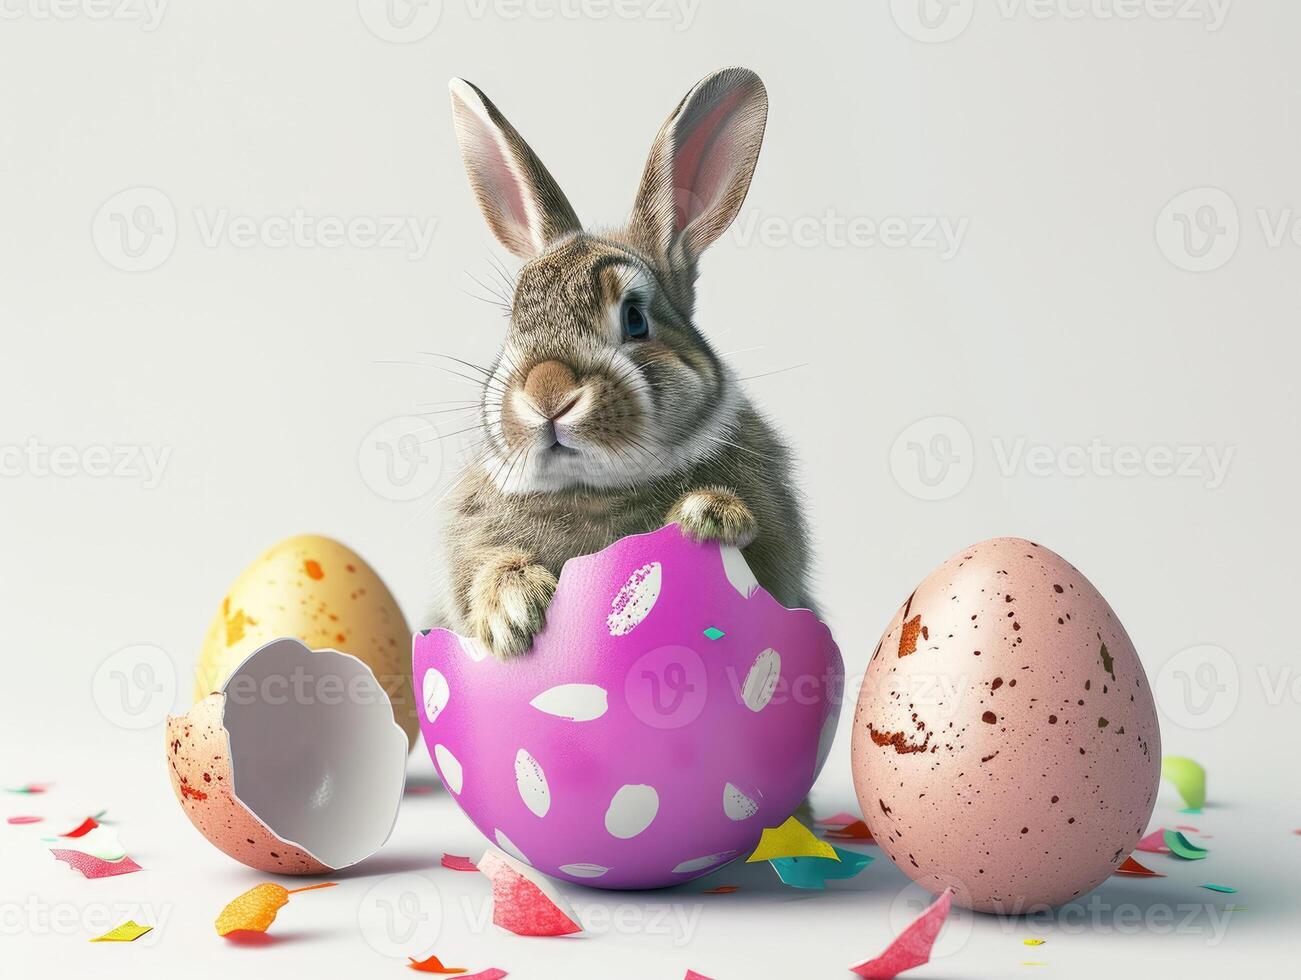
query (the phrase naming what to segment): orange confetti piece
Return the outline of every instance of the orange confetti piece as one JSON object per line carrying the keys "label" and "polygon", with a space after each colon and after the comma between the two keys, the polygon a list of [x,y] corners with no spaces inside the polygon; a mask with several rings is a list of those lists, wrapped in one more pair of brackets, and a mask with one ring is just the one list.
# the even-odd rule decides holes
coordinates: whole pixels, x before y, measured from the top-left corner
{"label": "orange confetti piece", "polygon": [[217,934],[224,937],[237,932],[265,932],[275,920],[279,910],[288,903],[290,895],[311,890],[336,886],[335,882],[327,882],[290,890],[276,883],[263,883],[235,898],[222,911],[215,923]]}
{"label": "orange confetti piece", "polygon": [[1142,877],[1164,877],[1165,875],[1151,870],[1142,865],[1130,855],[1112,874],[1120,875]]}
{"label": "orange confetti piece", "polygon": [[422,961],[418,961],[413,957],[407,957],[410,961],[409,968],[422,972],[446,975],[462,974],[468,972],[467,968],[444,966],[437,956],[432,955]]}
{"label": "orange confetti piece", "polygon": [[730,885],[723,885],[712,888],[705,891],[704,894],[730,894],[738,891],[740,886]]}
{"label": "orange confetti piece", "polygon": [[824,836],[840,840],[854,840],[875,842],[868,825],[862,820],[857,820],[842,827],[825,831]]}

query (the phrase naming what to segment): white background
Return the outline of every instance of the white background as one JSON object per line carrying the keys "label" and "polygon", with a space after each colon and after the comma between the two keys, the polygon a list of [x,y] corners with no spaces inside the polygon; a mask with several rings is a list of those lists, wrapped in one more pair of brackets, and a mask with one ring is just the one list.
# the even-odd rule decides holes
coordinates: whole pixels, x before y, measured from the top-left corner
{"label": "white background", "polygon": [[[582,940],[523,941],[481,924],[487,881],[434,868],[442,851],[477,855],[482,842],[442,795],[410,797],[391,845],[334,889],[294,898],[265,948],[227,948],[211,931],[218,910],[261,877],[213,851],[182,818],[166,780],[160,718],[188,705],[189,670],[224,589],[256,554],[288,535],[309,530],[344,539],[385,575],[415,626],[436,582],[436,499],[460,456],[461,436],[411,449],[402,419],[474,392],[435,368],[434,351],[486,362],[503,334],[498,310],[473,296],[499,256],[468,191],[451,134],[445,84],[453,74],[478,82],[522,130],[593,225],[622,220],[657,126],[697,77],[731,62],[755,67],[771,90],[769,138],[742,219],[704,261],[698,322],[737,367],[799,452],[819,548],[820,594],[854,677],[899,601],[951,552],[996,533],[1030,537],[1058,550],[1094,580],[1128,628],[1159,694],[1165,750],[1206,764],[1214,803],[1197,819],[1213,855],[1196,867],[1153,856],[1169,878],[1105,883],[1099,909],[1039,923],[960,920],[923,976],[1127,975],[1151,964],[1187,977],[1290,965],[1301,820],[1296,772],[1301,688],[1289,618],[1297,603],[1297,344],[1298,66],[1301,11],[1290,0],[987,2],[882,2],[447,0],[418,9],[405,29],[369,0],[223,4],[4,0],[0,8],[0,617],[3,626],[0,785],[53,781],[45,797],[0,796],[0,815],[46,813],[47,825],[0,828],[0,963],[112,976],[402,970],[360,923],[368,906],[422,878],[427,910],[442,908],[436,952],[453,965],[506,968],[518,977],[844,976],[844,964],[874,954],[902,924],[906,879],[882,857],[857,880],[816,895],[781,890],[765,867],[726,871],[697,887],[652,895],[573,894],[592,929]],[[44,853],[40,835],[106,806],[144,874],[85,882]],[[107,708],[99,667],[117,650],[154,645],[163,686],[130,718]],[[813,800],[821,812],[849,807],[848,721]],[[132,902],[161,927],[132,947],[86,943]],[[366,229],[394,217],[433,235],[381,248]],[[279,246],[278,230],[298,213],[316,230]],[[1183,822],[1167,787],[1153,824]],[[107,476],[97,446],[136,461]],[[724,881],[745,886],[730,897],[696,893]],[[1197,888],[1207,880],[1240,887],[1227,898]],[[1170,473],[1162,449],[1194,463]],[[1218,926],[1221,907],[1247,907]]]}

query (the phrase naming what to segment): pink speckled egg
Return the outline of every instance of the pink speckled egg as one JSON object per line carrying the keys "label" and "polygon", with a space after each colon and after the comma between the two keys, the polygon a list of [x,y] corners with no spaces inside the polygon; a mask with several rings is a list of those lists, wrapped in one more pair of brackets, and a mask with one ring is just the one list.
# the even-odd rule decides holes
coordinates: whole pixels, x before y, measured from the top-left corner
{"label": "pink speckled egg", "polygon": [[691,880],[751,851],[764,830],[788,818],[811,788],[833,740],[843,684],[842,660],[828,629],[808,610],[787,610],[759,586],[739,550],[689,541],[674,524],[656,532],[622,539],[600,553],[566,563],[543,630],[526,656],[501,662],[475,643],[442,629],[421,633],[414,640],[413,668],[424,740],[447,788],[483,835],[514,857],[560,879],[604,888],[633,889],[667,886]]}
{"label": "pink speckled egg", "polygon": [[1085,894],[1109,876],[1141,838],[1153,809],[1160,771],[1160,738],[1152,694],[1132,642],[1105,599],[1078,570],[1050,550],[1025,540],[999,537],[961,551],[926,577],[895,615],[869,663],[853,720],[852,763],[857,796],[874,838],[909,877],[936,894],[952,885],[956,901],[976,910],[1016,914],[1037,905],[1058,905]]}

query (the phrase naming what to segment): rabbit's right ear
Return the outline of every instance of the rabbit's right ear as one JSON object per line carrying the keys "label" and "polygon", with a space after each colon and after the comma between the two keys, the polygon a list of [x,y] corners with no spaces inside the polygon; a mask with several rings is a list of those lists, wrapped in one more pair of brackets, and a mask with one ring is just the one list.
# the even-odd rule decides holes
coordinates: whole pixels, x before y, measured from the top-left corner
{"label": "rabbit's right ear", "polygon": [[498,240],[515,255],[526,260],[540,254],[550,243],[581,228],[576,214],[558,185],[534,152],[488,98],[478,88],[463,79],[451,79],[450,88],[455,131],[469,179],[481,209]]}
{"label": "rabbit's right ear", "polygon": [[684,247],[688,261],[694,262],[703,250],[721,235],[736,217],[746,196],[762,143],[768,108],[766,89],[757,74],[744,68],[726,68],[703,79],[694,86],[665,123],[655,141],[642,180],[634,210],[633,227],[661,253],[672,256],[678,247]]}

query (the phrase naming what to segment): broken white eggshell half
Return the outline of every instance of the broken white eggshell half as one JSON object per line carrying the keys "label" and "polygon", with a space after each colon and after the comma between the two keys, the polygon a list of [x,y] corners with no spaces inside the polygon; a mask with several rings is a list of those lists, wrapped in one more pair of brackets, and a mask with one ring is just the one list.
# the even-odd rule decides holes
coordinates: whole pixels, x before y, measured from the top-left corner
{"label": "broken white eggshell half", "polygon": [[216,847],[247,866],[276,874],[318,874],[351,866],[376,852],[391,835],[403,792],[409,741],[394,719],[389,699],[370,669],[356,657],[332,650],[314,651],[296,639],[278,639],[254,651],[232,672],[220,691],[203,698],[186,715],[169,717],[166,728],[169,772],[174,790],[191,823]]}

